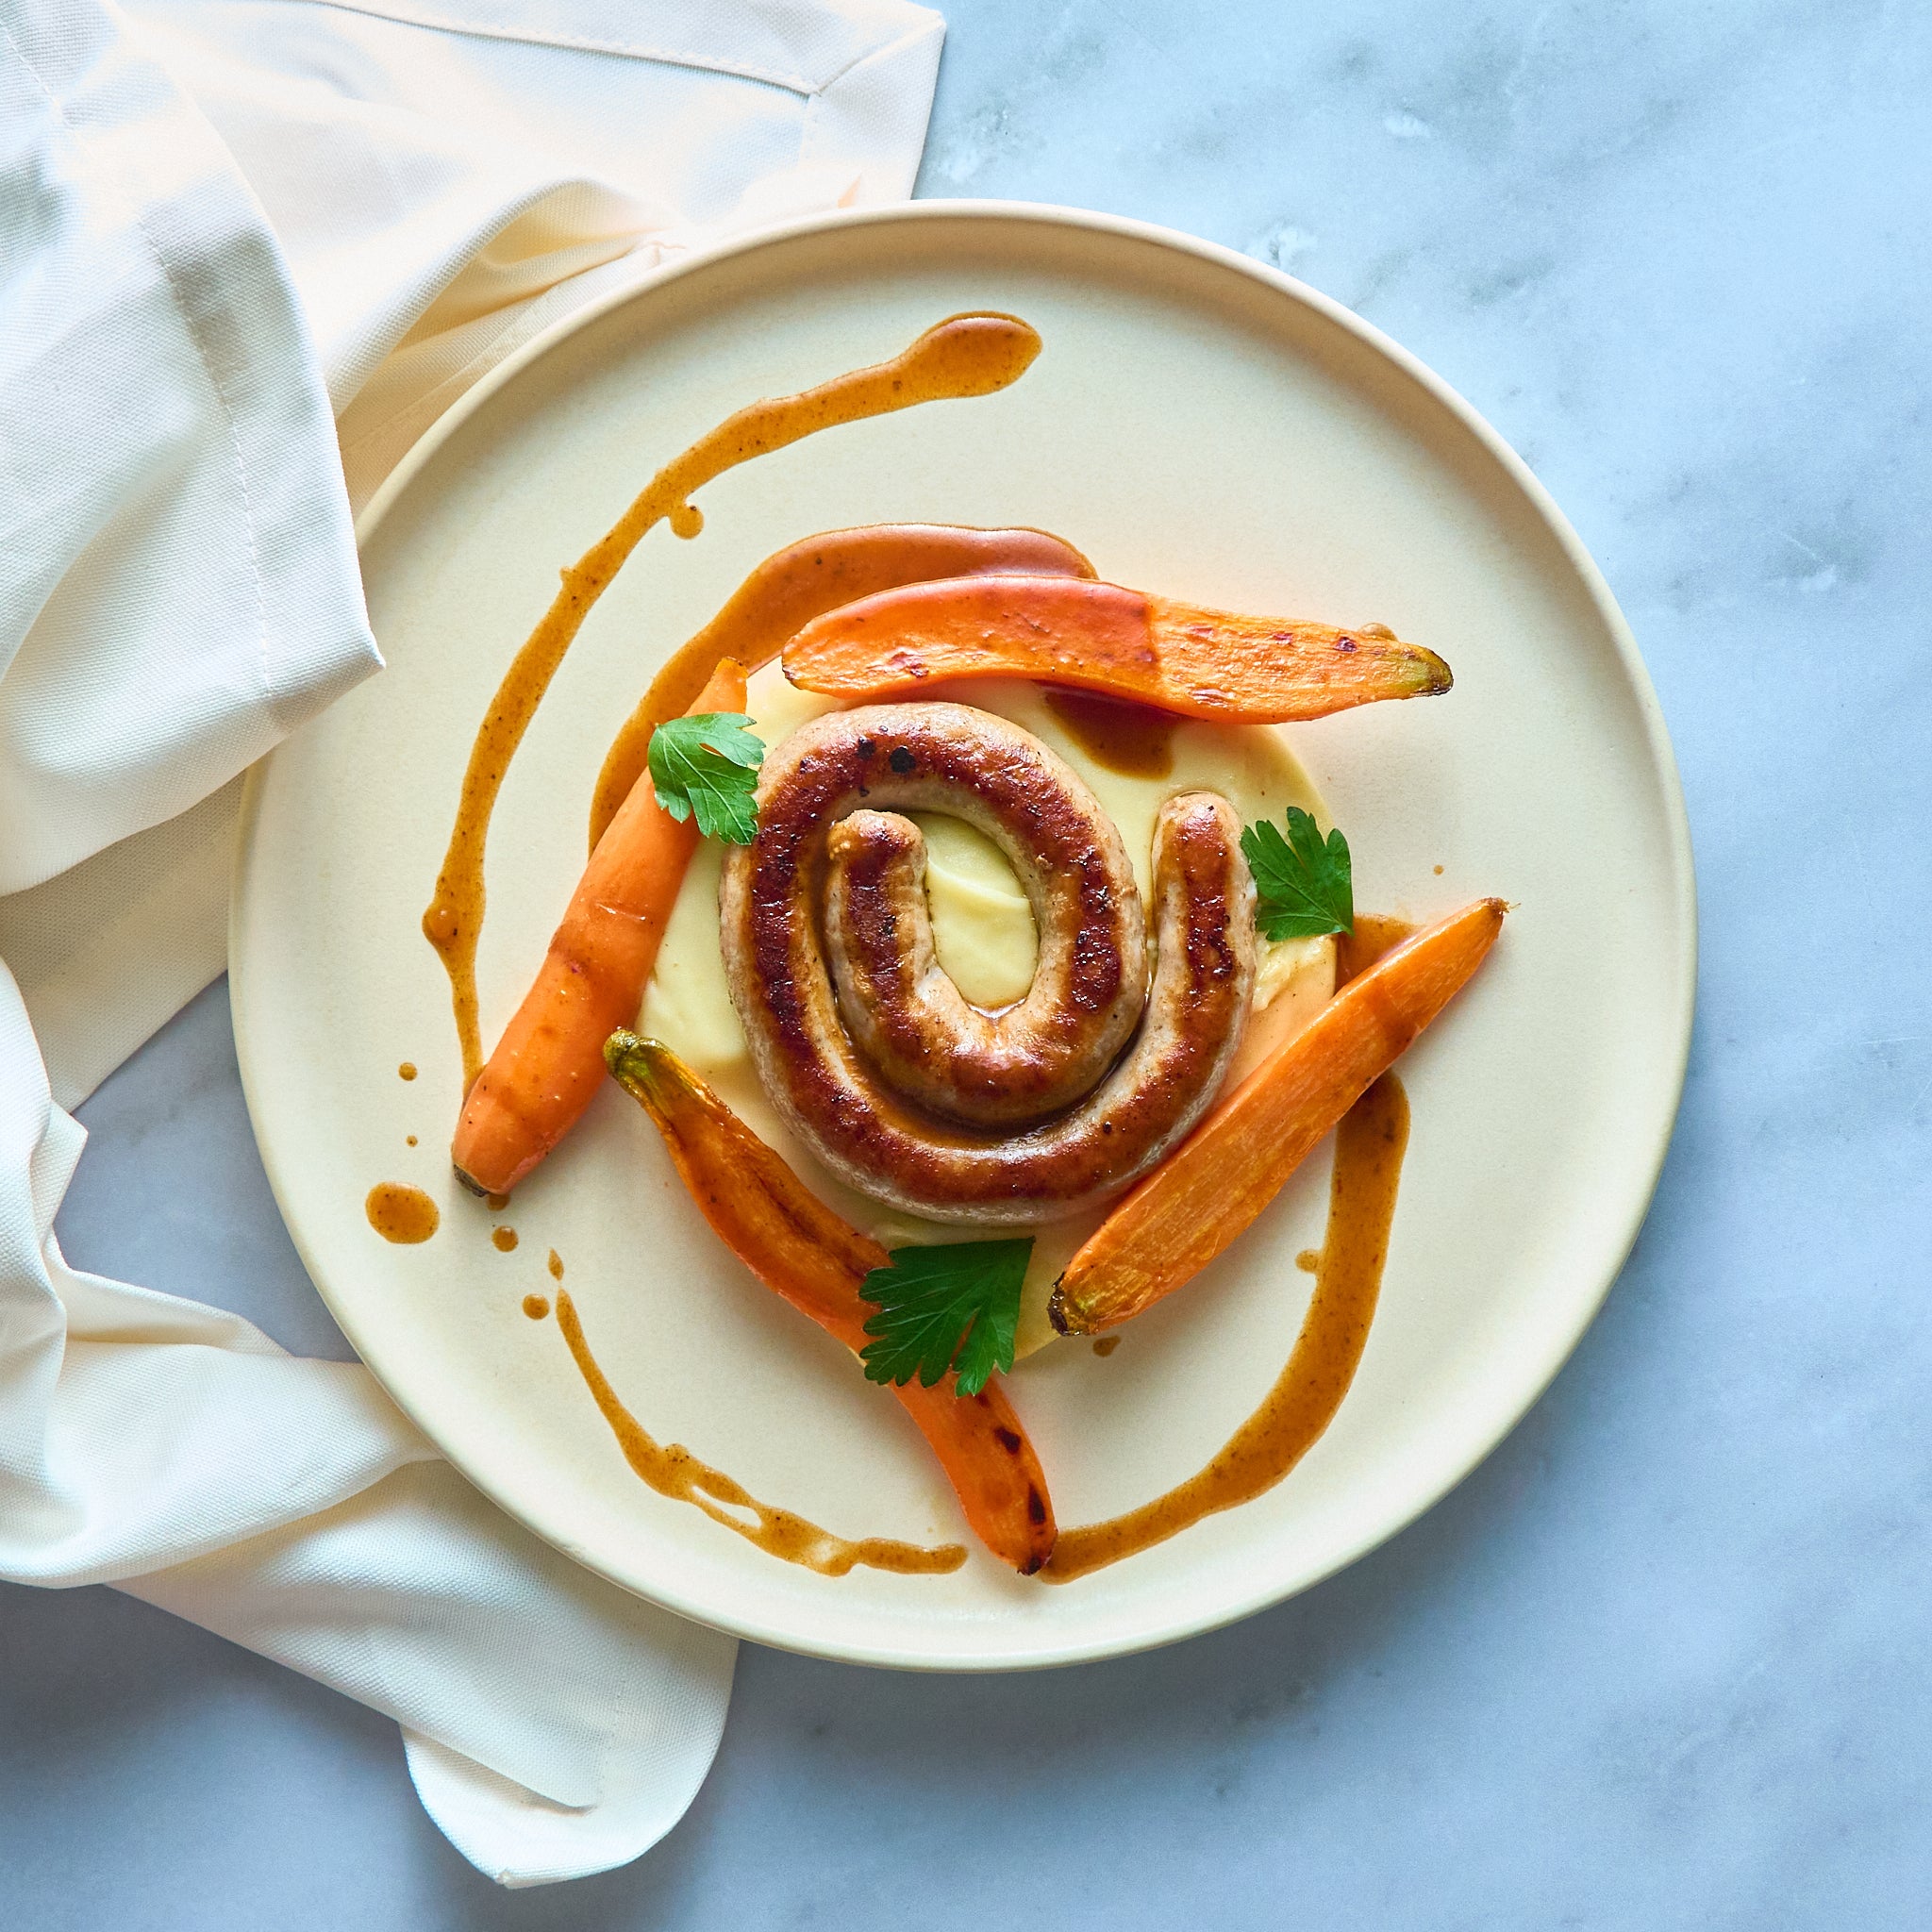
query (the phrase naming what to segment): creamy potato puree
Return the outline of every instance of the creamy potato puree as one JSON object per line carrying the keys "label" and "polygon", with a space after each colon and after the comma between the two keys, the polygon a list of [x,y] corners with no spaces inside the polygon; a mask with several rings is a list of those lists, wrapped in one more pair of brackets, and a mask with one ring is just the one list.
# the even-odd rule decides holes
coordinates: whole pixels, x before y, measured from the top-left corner
{"label": "creamy potato puree", "polygon": [[[758,1083],[725,986],[720,948],[717,897],[722,852],[709,839],[701,843],[676,903],[643,1005],[641,1030],[671,1045],[833,1208],[887,1247],[989,1238],[990,1230],[939,1224],[906,1215],[858,1194],[830,1176],[784,1126]],[[1034,684],[1005,680],[936,687],[921,698],[967,703],[1017,723],[1053,747],[1091,787],[1120,830],[1146,902],[1154,820],[1162,802],[1181,791],[1208,788],[1228,798],[1245,822],[1280,817],[1290,804],[1307,809],[1326,827],[1326,810],[1276,727],[1177,724],[1172,773],[1160,778],[1124,775],[1101,766],[1056,719]],[[920,812],[928,848],[928,893],[939,961],[971,1003],[995,1008],[1019,999],[1030,984],[1038,944],[1029,905],[1002,852],[981,834],[956,818]],[[1255,1001],[1230,1086],[1333,995],[1335,941],[1320,939],[1260,943]],[[1039,1228],[1023,1296],[1016,1350],[1024,1356],[1055,1337],[1044,1307],[1054,1278],[1104,1216],[1103,1209]],[[773,748],[805,721],[840,707],[836,701],[793,690],[774,663],[753,676],[746,703],[758,735]]]}

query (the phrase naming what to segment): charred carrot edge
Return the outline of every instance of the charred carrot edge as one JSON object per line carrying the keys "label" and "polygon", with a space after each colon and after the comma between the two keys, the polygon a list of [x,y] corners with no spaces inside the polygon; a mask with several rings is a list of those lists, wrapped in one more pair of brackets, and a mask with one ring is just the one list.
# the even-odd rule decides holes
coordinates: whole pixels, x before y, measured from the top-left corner
{"label": "charred carrot edge", "polygon": [[1120,1325],[1183,1286],[1251,1224],[1298,1166],[1364,1091],[1396,1060],[1476,971],[1502,929],[1505,901],[1482,899],[1410,937],[1348,983],[1306,1028],[1284,1042],[1202,1123],[1174,1155],[1124,1198],[1067,1265],[1049,1300],[1050,1318],[1062,1334],[1086,1334]]}
{"label": "charred carrot edge", "polygon": [[[859,1293],[867,1272],[888,1263],[886,1251],[818,1200],[773,1148],[761,1141],[663,1043],[618,1030],[604,1049],[610,1071],[655,1122],[695,1204],[726,1246],[761,1281],[856,1353],[868,1344],[863,1324],[875,1310]],[[1057,1531],[1044,1474],[1035,1451],[1002,1388],[991,1381],[973,1397],[958,1397],[950,1374],[931,1389],[913,1382],[891,1390],[939,1457],[974,1531],[995,1557],[1024,1575],[1038,1571],[1051,1555]]]}
{"label": "charred carrot edge", "polygon": [[830,611],[805,625],[784,647],[787,678],[801,689],[851,700],[883,700],[941,680],[1016,676],[1100,692],[1184,715],[1230,724],[1307,720],[1372,702],[1446,692],[1454,680],[1442,658],[1375,625],[1349,630],[1306,621],[1248,615],[1175,603],[1109,583],[1062,577],[991,575],[917,584],[881,591]]}
{"label": "charred carrot edge", "polygon": [[[694,819],[679,824],[658,804],[652,785],[638,783],[598,842],[549,947],[539,975],[465,1098],[451,1149],[457,1177],[477,1193],[508,1194],[570,1130],[602,1083],[604,1041],[614,1028],[634,1021],[699,835]],[[718,665],[690,708],[691,713],[741,711],[746,690],[743,668],[729,659]]]}

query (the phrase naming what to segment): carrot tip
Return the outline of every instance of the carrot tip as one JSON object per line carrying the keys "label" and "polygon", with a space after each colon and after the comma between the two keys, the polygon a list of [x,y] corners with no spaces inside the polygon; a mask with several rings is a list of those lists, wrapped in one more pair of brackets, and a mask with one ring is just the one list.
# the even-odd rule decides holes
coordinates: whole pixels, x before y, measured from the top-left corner
{"label": "carrot tip", "polygon": [[1449,663],[1434,653],[1416,646],[1416,667],[1419,676],[1413,695],[1427,696],[1445,694],[1453,689],[1454,677]]}
{"label": "carrot tip", "polygon": [[604,1044],[603,1056],[609,1072],[621,1081],[625,1081],[627,1074],[641,1077],[642,1069],[630,1066],[633,1056],[637,1056],[644,1043],[639,1036],[627,1029],[618,1029],[609,1035]]}
{"label": "carrot tip", "polygon": [[1049,1297],[1047,1311],[1050,1324],[1058,1335],[1065,1337],[1082,1332],[1078,1311],[1070,1309],[1066,1300],[1063,1284],[1057,1282]]}
{"label": "carrot tip", "polygon": [[622,1028],[608,1036],[603,1051],[608,1068],[620,1084],[656,1116],[675,1094],[701,1091],[700,1084],[677,1057],[660,1041]]}

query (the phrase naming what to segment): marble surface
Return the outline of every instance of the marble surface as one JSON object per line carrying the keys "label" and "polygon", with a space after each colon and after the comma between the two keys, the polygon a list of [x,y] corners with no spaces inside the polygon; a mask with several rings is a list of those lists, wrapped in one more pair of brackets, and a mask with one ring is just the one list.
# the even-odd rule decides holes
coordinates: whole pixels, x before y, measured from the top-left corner
{"label": "marble surface", "polygon": [[[391,1723],[112,1591],[0,1591],[0,1918],[24,1928],[710,1928],[973,1924],[1617,1928],[1907,1926],[1932,1923],[1932,1324],[1925,1307],[1932,1008],[1920,906],[1932,876],[1932,680],[1924,675],[1931,575],[1932,14],[1900,4],[1349,6],[956,0],[923,192],[1082,203],[1169,223],[1263,255],[1363,311],[1460,387],[1534,464],[1603,563],[1652,664],[1681,758],[1699,858],[1705,946],[1698,1031],[1683,1114],[1652,1218],[1607,1310],[1542,1403],[1478,1474],[1404,1536],[1316,1591],[1234,1629],[1158,1655],[1030,1678],[940,1679],[860,1672],[748,1649],[719,1766],[683,1827],[638,1866],[565,1889],[501,1894],[468,1870],[417,1809]],[[78,1263],[241,1307],[293,1348],[341,1351],[282,1230],[254,1155],[218,987],[102,1091],[60,1232]]]}

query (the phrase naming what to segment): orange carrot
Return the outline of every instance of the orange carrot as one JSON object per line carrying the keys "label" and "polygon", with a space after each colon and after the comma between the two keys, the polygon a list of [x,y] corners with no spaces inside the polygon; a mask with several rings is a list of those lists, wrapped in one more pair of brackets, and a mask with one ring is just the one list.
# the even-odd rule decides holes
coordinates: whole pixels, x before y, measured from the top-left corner
{"label": "orange carrot", "polygon": [[1379,625],[1350,630],[1297,620],[1251,616],[1175,603],[1115,585],[1069,577],[982,575],[919,584],[879,592],[819,616],[786,644],[783,662],[791,682],[808,691],[863,702],[895,696],[941,680],[1015,676],[1084,689],[1216,722],[1284,722],[1314,718],[1378,700],[1437,694],[1451,689],[1450,669],[1436,654],[1398,640]]}
{"label": "orange carrot", "polygon": [[763,559],[712,620],[667,660],[614,740],[597,781],[591,812],[591,841],[593,847],[644,767],[649,740],[658,724],[684,712],[716,665],[728,656],[753,672],[778,656],[786,641],[812,619],[845,603],[910,582],[980,575],[1094,575],[1084,555],[1050,534],[1031,529],[912,525],[888,525],[825,532],[801,540]]}
{"label": "orange carrot", "polygon": [[1050,1317],[1062,1334],[1084,1334],[1117,1326],[1184,1285],[1251,1224],[1305,1158],[1356,1101],[1437,1016],[1480,965],[1501,930],[1506,903],[1491,897],[1416,933],[1351,980],[1306,1027],[1284,1042],[1204,1121],[1174,1155],[1128,1194],[1069,1262],[1051,1297]]}
{"label": "orange carrot", "polygon": [[[863,1324],[876,1310],[859,1292],[869,1271],[888,1265],[888,1253],[829,1208],[668,1047],[619,1030],[604,1049],[611,1072],[655,1121],[696,1205],[724,1243],[755,1275],[855,1353],[869,1345]],[[891,1390],[935,1452],[959,1499],[970,1524],[993,1555],[1025,1575],[1039,1570],[1052,1551],[1057,1532],[1043,1470],[1001,1386],[991,1381],[970,1398],[957,1395],[951,1374],[929,1389],[914,1381]]]}
{"label": "orange carrot", "polygon": [[[602,1082],[604,1041],[613,1029],[635,1020],[675,900],[700,836],[694,817],[679,824],[658,805],[647,776],[639,780],[598,842],[552,941],[539,975],[466,1097],[451,1150],[457,1176],[479,1194],[508,1194],[547,1155],[578,1118]],[[728,659],[718,666],[687,714],[741,711],[746,692],[742,667]]]}

